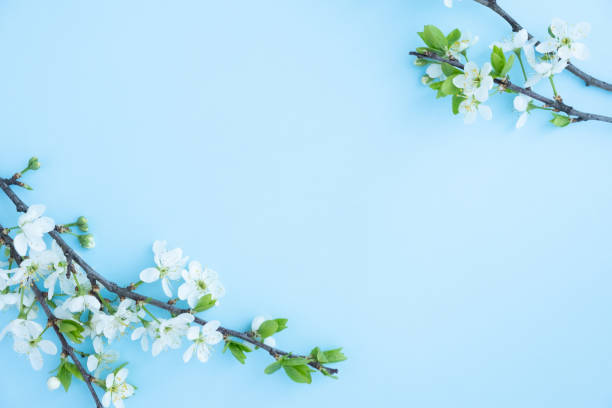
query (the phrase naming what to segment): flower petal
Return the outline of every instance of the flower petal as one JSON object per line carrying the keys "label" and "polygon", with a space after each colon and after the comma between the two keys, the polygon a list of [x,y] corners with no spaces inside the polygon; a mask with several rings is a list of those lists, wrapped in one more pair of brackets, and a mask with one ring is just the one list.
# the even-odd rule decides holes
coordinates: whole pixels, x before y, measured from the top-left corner
{"label": "flower petal", "polygon": [[143,270],[140,274],[140,280],[141,280],[146,283],[151,283],[159,279],[160,275],[160,271],[156,268],[150,268]]}

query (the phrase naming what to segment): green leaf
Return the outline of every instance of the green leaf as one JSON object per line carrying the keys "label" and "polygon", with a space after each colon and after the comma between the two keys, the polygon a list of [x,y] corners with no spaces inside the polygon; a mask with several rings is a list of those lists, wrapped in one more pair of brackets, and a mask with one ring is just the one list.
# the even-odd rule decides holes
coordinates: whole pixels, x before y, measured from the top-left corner
{"label": "green leaf", "polygon": [[241,364],[245,364],[246,358],[246,356],[244,352],[241,347],[239,347],[238,343],[230,343],[229,345],[229,349],[232,354]]}
{"label": "green leaf", "polygon": [[304,365],[300,365],[296,366],[282,366],[286,374],[294,381],[298,383],[305,383],[309,384],[312,382],[311,375],[311,370],[308,366]]}
{"label": "green leaf", "polygon": [[197,313],[207,310],[214,306],[216,304],[216,300],[212,299],[212,295],[211,294],[207,294],[199,300],[195,307],[192,310]]}
{"label": "green leaf", "polygon": [[276,332],[278,333],[287,328],[287,325],[288,319],[282,318],[278,318],[273,320],[277,323],[278,328],[277,326]]}
{"label": "green leaf", "polygon": [[73,375],[79,379],[83,381],[83,377],[81,373],[75,364],[67,362],[64,365],[65,368]]}
{"label": "green leaf", "polygon": [[277,371],[281,368],[281,362],[279,361],[275,361],[275,362],[266,367],[264,371],[265,374],[271,374]]}
{"label": "green leaf", "polygon": [[277,332],[278,326],[276,320],[265,320],[261,325],[257,331],[260,335],[261,337],[265,339],[265,338],[269,337]]}
{"label": "green leaf", "polygon": [[442,51],[446,50],[448,46],[447,40],[442,31],[433,25],[425,25],[423,32],[418,33],[423,40],[427,46],[435,50]]}
{"label": "green leaf", "polygon": [[344,361],[348,358],[341,352],[342,348],[337,348],[339,349],[334,349],[322,352],[320,351],[317,356],[317,360],[322,363],[334,363]]}
{"label": "green leaf", "polygon": [[80,344],[84,339],[81,333],[85,330],[80,323],[73,320],[61,320],[58,324],[59,331],[63,333],[72,341]]}
{"label": "green leaf", "polygon": [[287,357],[280,360],[282,365],[285,366],[295,366],[308,364],[311,360],[304,358],[295,358]]}
{"label": "green leaf", "polygon": [[461,103],[462,102],[467,98],[456,95],[453,95],[452,102],[452,111],[454,115],[457,115],[459,112],[459,107]]}
{"label": "green leaf", "polygon": [[457,68],[445,62],[441,64],[442,71],[447,77],[455,75],[462,74],[463,72]]}
{"label": "green leaf", "polygon": [[499,75],[503,70],[506,64],[506,59],[504,54],[501,48],[497,46],[494,46],[492,51],[490,60],[495,73]]}
{"label": "green leaf", "polygon": [[447,40],[447,44],[450,46],[460,39],[461,37],[461,33],[459,29],[455,29],[449,33],[446,38]]}
{"label": "green leaf", "polygon": [[58,371],[57,377],[64,388],[66,392],[67,392],[71,384],[72,378],[72,374],[65,366],[66,362],[60,366],[60,367]]}
{"label": "green leaf", "polygon": [[461,90],[454,85],[452,81],[453,81],[453,78],[457,75],[453,75],[453,76],[448,77],[443,83],[440,89],[445,95],[455,95],[459,94]]}
{"label": "green leaf", "polygon": [[516,57],[515,54],[511,54],[504,66],[504,67],[499,74],[500,77],[506,77],[506,76],[511,69],[514,63]]}
{"label": "green leaf", "polygon": [[553,119],[549,121],[554,125],[558,127],[564,127],[570,124],[572,119],[565,115],[561,115],[553,113]]}
{"label": "green leaf", "polygon": [[429,84],[429,87],[434,90],[439,90],[441,87],[443,83],[443,81],[438,81]]}

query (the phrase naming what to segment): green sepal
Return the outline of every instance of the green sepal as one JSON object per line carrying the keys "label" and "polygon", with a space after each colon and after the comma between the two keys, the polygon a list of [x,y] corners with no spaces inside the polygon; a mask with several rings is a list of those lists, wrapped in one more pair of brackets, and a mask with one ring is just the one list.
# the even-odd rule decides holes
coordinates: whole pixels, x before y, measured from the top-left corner
{"label": "green sepal", "polygon": [[571,118],[565,115],[561,115],[554,113],[553,112],[553,117],[554,118],[549,121],[554,125],[558,127],[564,127],[570,124],[571,122]]}

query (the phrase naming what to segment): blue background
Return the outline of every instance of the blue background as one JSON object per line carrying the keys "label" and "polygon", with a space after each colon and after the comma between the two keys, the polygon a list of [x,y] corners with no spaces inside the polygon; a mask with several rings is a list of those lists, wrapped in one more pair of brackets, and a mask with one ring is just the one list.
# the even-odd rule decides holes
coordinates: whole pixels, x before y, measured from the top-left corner
{"label": "blue background", "polygon": [[[62,223],[87,214],[98,246],[84,255],[99,271],[126,285],[152,262],[151,243],[161,238],[218,271],[228,291],[220,307],[205,315],[245,330],[254,314],[289,317],[290,329],[276,337],[280,348],[305,352],[313,346],[344,347],[350,359],[341,365],[340,381],[317,377],[311,386],[295,385],[282,375],[262,375],[270,357],[253,352],[244,367],[218,350],[210,362],[183,364],[180,351],[165,353],[154,359],[127,338],[117,343],[124,359],[131,361],[129,379],[141,389],[128,403],[129,408],[181,406],[364,407],[384,403],[418,407],[609,407],[612,402],[611,248],[612,222],[612,125],[589,122],[559,130],[548,123],[548,113],[534,113],[523,130],[515,131],[511,95],[491,99],[495,120],[464,127],[460,117],[451,117],[449,100],[439,100],[419,81],[424,69],[415,67],[408,52],[420,43],[415,32],[431,22],[448,31],[456,27],[478,34],[482,40],[471,54],[480,63],[487,59],[488,43],[509,36],[509,27],[488,9],[466,0],[447,10],[441,0],[423,1],[128,1],[4,1],[0,7],[0,95],[1,173],[8,177],[36,154],[44,169],[25,178],[36,190],[20,193],[27,203],[46,203],[50,215]],[[612,6],[608,0],[568,1],[513,0],[500,3],[542,39],[552,17],[591,22],[594,28],[587,41],[593,56],[578,66],[610,81],[609,22]],[[82,383],[69,392],[48,392],[44,383],[57,358],[45,358],[45,370],[36,373],[5,339],[0,346],[0,406],[90,407],[90,398]],[[556,82],[566,101],[580,109],[612,114],[612,94],[584,86],[566,72]],[[0,199],[0,222],[11,226],[17,219],[7,199]],[[537,89],[550,93],[544,81]]]}

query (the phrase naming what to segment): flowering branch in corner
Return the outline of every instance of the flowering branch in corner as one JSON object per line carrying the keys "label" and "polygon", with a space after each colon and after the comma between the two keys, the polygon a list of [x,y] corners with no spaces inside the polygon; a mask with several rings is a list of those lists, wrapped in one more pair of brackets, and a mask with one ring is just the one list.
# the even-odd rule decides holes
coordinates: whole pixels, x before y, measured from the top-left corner
{"label": "flowering branch in corner", "polygon": [[[422,78],[422,82],[436,92],[438,98],[452,96],[452,111],[455,115],[461,113],[465,114],[464,123],[473,123],[479,114],[486,120],[492,119],[493,114],[490,107],[485,104],[491,94],[508,93],[517,95],[514,99],[514,107],[520,114],[515,127],[520,128],[524,126],[529,115],[536,110],[543,110],[552,112],[551,123],[558,127],[564,127],[572,123],[587,121],[599,121],[612,123],[612,117],[580,111],[565,103],[554,82],[554,77],[567,68],[570,58],[585,58],[588,53],[585,45],[578,41],[586,36],[591,27],[586,23],[581,23],[571,26],[556,18],[549,27],[550,39],[545,42],[536,44],[524,28],[520,30],[504,41],[491,44],[490,62],[483,63],[482,68],[468,59],[467,50],[479,40],[477,36],[462,34],[459,29],[454,29],[446,36],[437,26],[427,25],[419,35],[425,44],[409,54],[418,57],[414,63],[418,66],[427,66],[426,74]],[[546,78],[550,84],[554,97],[550,98],[534,91],[530,88]],[[522,87],[510,81],[509,73],[518,61],[524,82]],[[531,67],[533,72],[528,76],[527,65]]]}
{"label": "flowering branch in corner", "polygon": [[[586,86],[594,86],[608,91],[612,91],[612,84],[594,77],[576,67],[572,62],[568,62],[567,69],[571,73],[584,81]],[[502,8],[501,8],[496,0],[473,0],[476,2],[490,9],[504,19],[511,27],[514,32],[519,32],[523,29],[522,25],[515,20],[511,15]],[[445,5],[450,8],[453,4],[453,0],[444,0]],[[528,34],[529,40],[533,39],[532,35]],[[537,41],[536,45],[540,43]]]}
{"label": "flowering branch in corner", "polygon": [[[92,396],[96,407],[124,407],[124,400],[135,394],[135,387],[126,382],[128,371],[124,364],[117,364],[118,353],[109,348],[113,341],[131,331],[131,339],[140,342],[143,351],[151,349],[153,357],[169,349],[178,349],[186,339],[189,345],[183,354],[184,363],[189,362],[194,355],[203,363],[209,359],[215,345],[224,342],[224,352],[228,350],[243,365],[252,349],[262,349],[275,359],[263,372],[271,374],[282,368],[289,378],[298,383],[312,383],[311,372],[317,372],[336,379],[337,370],[326,365],[346,360],[341,349],[322,350],[316,346],[307,356],[278,350],[273,336],[287,328],[287,319],[255,316],[248,331],[238,331],[222,327],[220,322],[204,320],[196,315],[214,307],[226,292],[216,272],[184,257],[181,248],[168,249],[165,241],[157,241],[153,244],[154,266],[143,269],[139,275],[140,280],[125,287],[107,279],[92,268],[64,239],[62,235],[75,235],[82,248],[94,248],[95,242],[86,218],[81,216],[73,223],[56,225],[53,219],[43,216],[46,208],[41,204],[28,207],[10,186],[32,189],[20,180],[26,172],[40,169],[38,159],[32,158],[25,169],[10,178],[0,178],[0,188],[22,214],[16,226],[7,228],[0,224],[0,247],[4,246],[7,262],[0,261],[0,311],[17,308],[17,316],[0,333],[0,341],[8,334],[13,338],[15,351],[28,356],[33,369],[40,370],[43,365],[42,353],[57,355],[57,345],[43,337],[48,328],[53,328],[62,350],[59,364],[46,384],[51,391],[63,386],[67,392],[74,378],[84,381]],[[138,286],[159,282],[168,301],[156,299],[136,292]],[[39,307],[43,310],[47,323],[44,329],[36,320]],[[175,298],[171,281],[182,281]],[[89,339],[94,350],[77,350]],[[45,234],[52,239],[51,249],[46,248]],[[99,399],[94,387],[99,387],[105,394]]]}

